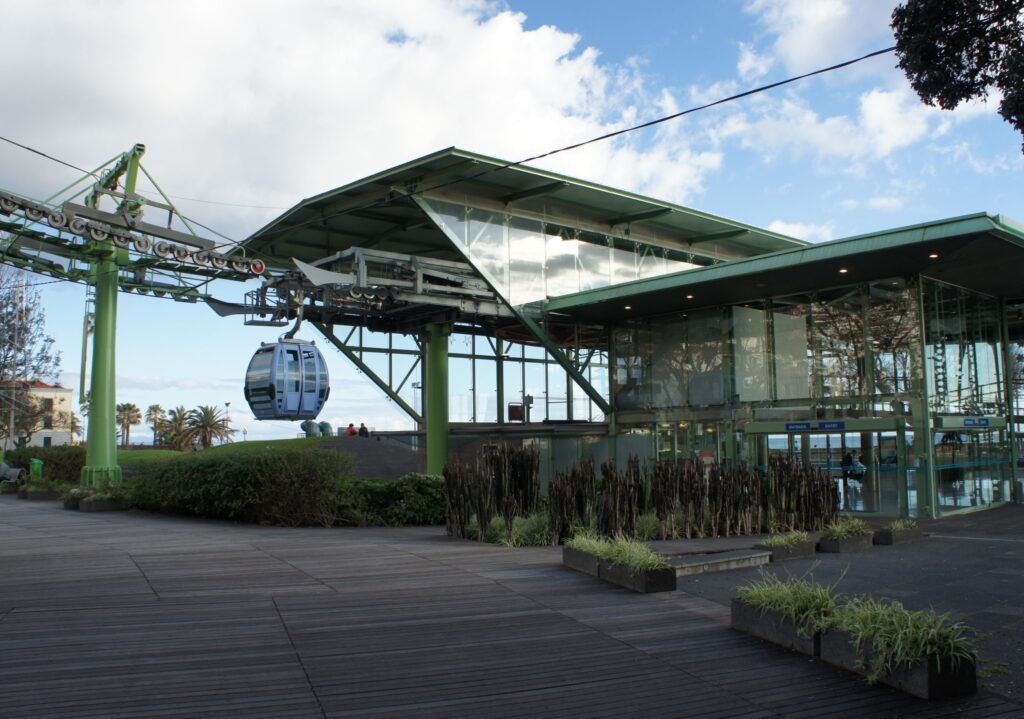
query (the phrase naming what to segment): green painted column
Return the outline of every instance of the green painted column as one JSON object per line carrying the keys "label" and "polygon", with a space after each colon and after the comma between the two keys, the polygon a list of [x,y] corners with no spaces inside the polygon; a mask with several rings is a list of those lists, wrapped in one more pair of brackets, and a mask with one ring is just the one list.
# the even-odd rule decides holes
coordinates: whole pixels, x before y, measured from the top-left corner
{"label": "green painted column", "polygon": [[115,252],[112,245],[109,255],[94,262],[95,304],[95,322],[94,329],[86,464],[81,473],[81,481],[84,486],[96,487],[105,484],[119,484],[121,480],[121,470],[117,458],[116,425],[116,394],[115,371],[117,295],[118,289],[118,267],[113,258]]}
{"label": "green painted column", "polygon": [[[91,270],[91,281],[95,287],[95,318],[90,388],[90,413],[87,434],[87,450],[86,463],[81,472],[82,486],[96,487],[105,484],[117,485],[121,483],[122,475],[117,456],[116,416],[116,333],[119,276],[119,268],[129,262],[128,250],[117,248],[110,239],[95,240],[92,250],[96,257]],[[140,204],[135,195],[141,158],[145,151],[144,145],[136,144],[131,151],[124,153],[117,164],[98,181],[94,191],[86,197],[85,204],[94,208],[98,206],[102,190],[113,190],[117,188],[119,176],[124,175],[124,201],[119,209],[134,216],[139,214]]]}
{"label": "green painted column", "polygon": [[427,474],[441,475],[448,458],[448,436],[449,426],[448,403],[448,373],[449,369],[448,340],[452,327],[447,323],[435,323],[426,325],[428,336],[425,349],[425,368],[423,394],[424,398],[424,417],[426,429]]}

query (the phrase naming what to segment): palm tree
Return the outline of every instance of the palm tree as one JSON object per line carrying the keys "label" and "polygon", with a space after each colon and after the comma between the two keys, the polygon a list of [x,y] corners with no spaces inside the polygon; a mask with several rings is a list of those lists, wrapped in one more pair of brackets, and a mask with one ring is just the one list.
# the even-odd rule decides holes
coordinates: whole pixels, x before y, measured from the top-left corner
{"label": "palm tree", "polygon": [[116,423],[120,427],[122,436],[122,446],[127,447],[129,443],[131,426],[140,424],[142,421],[142,414],[140,409],[133,403],[124,403],[116,405]]}
{"label": "palm tree", "polygon": [[181,405],[168,411],[166,418],[159,423],[159,431],[164,437],[166,442],[172,450],[183,451],[193,446],[195,441],[195,434],[189,426],[189,412]]}
{"label": "palm tree", "polygon": [[230,428],[228,418],[223,415],[218,407],[212,406],[201,406],[189,412],[188,425],[194,433],[201,447],[205,449],[211,447],[215,439],[222,441],[229,438],[236,432]]}
{"label": "palm tree", "polygon": [[158,404],[153,404],[148,407],[145,414],[145,420],[150,425],[153,430],[153,442],[154,446],[158,444],[158,439],[159,427],[166,417],[166,411]]}

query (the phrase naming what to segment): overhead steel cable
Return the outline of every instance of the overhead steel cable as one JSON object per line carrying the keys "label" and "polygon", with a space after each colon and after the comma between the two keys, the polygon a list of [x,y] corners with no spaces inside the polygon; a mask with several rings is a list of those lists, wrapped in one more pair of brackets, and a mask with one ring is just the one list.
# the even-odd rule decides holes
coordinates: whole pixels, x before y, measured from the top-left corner
{"label": "overhead steel cable", "polygon": [[[758,94],[809,78],[842,69],[875,57],[896,51],[895,45],[846,61],[744,91],[678,112],[562,147],[515,161],[492,166],[468,176],[453,179],[413,191],[408,195],[415,195],[434,191],[499,171],[516,167],[548,157],[651,127],[692,114]],[[388,197],[293,224],[275,231],[265,232],[264,236],[292,230],[329,219],[393,203],[395,198]],[[2,140],[87,174],[96,176],[87,171],[42,152],[0,136]],[[201,223],[184,218],[228,241],[213,248],[216,249],[227,248],[241,245],[240,241],[234,240]],[[265,252],[253,252],[253,254],[269,259]],[[199,285],[212,281],[208,280]]]}
{"label": "overhead steel cable", "polygon": [[[738,93],[707,103],[636,125],[606,133],[602,135],[519,160],[488,167],[475,174],[446,181],[408,193],[410,196],[438,190],[466,181],[477,179],[491,173],[520,166],[541,159],[667,122],[688,115],[738,100],[812,77],[844,68],[874,57],[890,53],[896,50],[895,45],[843,62]],[[346,215],[355,212],[382,206],[393,202],[393,198],[384,198],[290,225],[286,228],[264,233],[264,236],[289,231],[332,218]]]}

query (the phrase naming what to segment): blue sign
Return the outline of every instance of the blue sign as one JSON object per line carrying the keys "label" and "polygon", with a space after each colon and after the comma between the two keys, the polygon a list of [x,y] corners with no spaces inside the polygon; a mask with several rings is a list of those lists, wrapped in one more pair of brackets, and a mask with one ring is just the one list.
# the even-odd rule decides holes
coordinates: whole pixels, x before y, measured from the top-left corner
{"label": "blue sign", "polygon": [[964,418],[964,426],[967,427],[984,427],[989,426],[989,418]]}
{"label": "blue sign", "polygon": [[820,430],[841,430],[845,429],[845,421],[830,421],[828,422],[820,422],[818,426]]}
{"label": "blue sign", "polygon": [[811,429],[811,423],[807,422],[801,423],[786,423],[785,428],[786,431],[802,431]]}

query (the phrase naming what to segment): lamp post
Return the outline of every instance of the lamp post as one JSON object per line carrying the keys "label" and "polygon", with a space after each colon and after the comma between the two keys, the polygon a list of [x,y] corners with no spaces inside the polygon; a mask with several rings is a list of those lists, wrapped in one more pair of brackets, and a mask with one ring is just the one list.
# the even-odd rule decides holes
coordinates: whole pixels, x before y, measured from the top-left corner
{"label": "lamp post", "polygon": [[[231,403],[228,401],[224,403],[225,408],[225,412],[224,427],[226,431],[230,429],[230,412],[229,408]],[[226,432],[223,438],[222,437],[221,444],[230,442],[230,437]]]}

